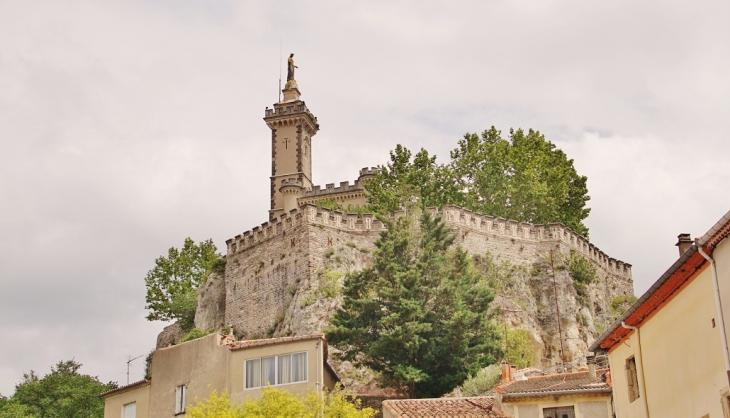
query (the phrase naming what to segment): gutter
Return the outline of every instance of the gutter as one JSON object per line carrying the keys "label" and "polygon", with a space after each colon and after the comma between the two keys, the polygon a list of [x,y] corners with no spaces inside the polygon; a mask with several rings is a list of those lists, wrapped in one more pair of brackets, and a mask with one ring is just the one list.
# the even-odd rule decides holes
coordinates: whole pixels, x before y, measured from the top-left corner
{"label": "gutter", "polygon": [[626,325],[622,320],[621,326],[626,329],[633,330],[636,332],[638,343],[638,353],[640,362],[641,382],[642,380],[641,386],[644,392],[643,401],[646,417],[648,418],[650,417],[648,405],[648,398],[645,381],[643,363],[643,358],[641,346],[641,341],[639,328],[635,326]]}
{"label": "gutter", "polygon": [[726,332],[723,309],[720,294],[715,261],[710,255],[706,254],[700,246],[698,246],[699,253],[710,263],[714,290],[715,301],[719,323],[721,344],[723,348],[723,352],[728,383],[730,386],[730,356],[728,348],[728,342]]}
{"label": "gutter", "polygon": [[502,394],[503,400],[507,400],[529,398],[551,396],[568,396],[572,395],[595,394],[612,394],[612,387],[608,387],[606,388],[587,389],[579,390],[566,390],[543,392],[516,393],[514,394]]}

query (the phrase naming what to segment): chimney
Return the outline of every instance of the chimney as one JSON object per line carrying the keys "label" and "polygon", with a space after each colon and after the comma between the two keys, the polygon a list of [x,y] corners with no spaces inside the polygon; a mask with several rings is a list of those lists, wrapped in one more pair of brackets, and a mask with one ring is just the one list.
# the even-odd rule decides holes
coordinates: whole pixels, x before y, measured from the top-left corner
{"label": "chimney", "polygon": [[596,374],[596,365],[595,356],[591,355],[590,355],[586,357],[587,366],[588,366],[589,375],[591,379],[596,379],[597,375]]}
{"label": "chimney", "polygon": [[511,381],[511,368],[509,363],[505,361],[504,360],[501,364],[501,381],[502,383],[506,383]]}
{"label": "chimney", "polygon": [[678,240],[677,244],[675,244],[679,249],[679,253],[680,257],[692,246],[693,242],[690,236],[691,235],[687,233],[683,233],[678,235]]}

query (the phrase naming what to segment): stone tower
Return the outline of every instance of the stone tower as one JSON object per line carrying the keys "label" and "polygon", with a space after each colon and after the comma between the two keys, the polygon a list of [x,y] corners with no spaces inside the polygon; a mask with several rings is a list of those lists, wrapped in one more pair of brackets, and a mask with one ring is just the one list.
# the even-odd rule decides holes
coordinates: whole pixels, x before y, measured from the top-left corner
{"label": "stone tower", "polygon": [[283,93],[283,100],[275,104],[273,109],[266,108],[264,120],[272,132],[271,140],[272,148],[271,201],[269,216],[270,220],[288,211],[298,207],[297,200],[301,193],[312,189],[311,139],[319,130],[317,119],[307,108],[304,101],[300,100],[300,93],[295,79],[287,80]]}

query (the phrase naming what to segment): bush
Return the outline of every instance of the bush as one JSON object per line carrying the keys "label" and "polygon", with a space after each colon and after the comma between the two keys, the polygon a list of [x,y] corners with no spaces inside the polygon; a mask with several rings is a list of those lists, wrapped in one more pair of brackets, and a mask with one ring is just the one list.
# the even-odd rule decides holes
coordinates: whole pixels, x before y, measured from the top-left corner
{"label": "bush", "polygon": [[186,334],[182,339],[177,342],[181,343],[189,341],[203,337],[212,333],[215,332],[215,328],[212,328],[207,331],[205,331],[195,328],[194,328]]}
{"label": "bush", "polygon": [[572,252],[570,256],[568,257],[567,262],[570,275],[574,282],[574,285],[579,294],[583,294],[588,286],[596,280],[596,267],[591,261],[582,256]]}
{"label": "bush", "polygon": [[500,365],[494,364],[479,370],[475,376],[471,376],[461,385],[461,391],[464,396],[478,396],[483,394],[492,389],[501,382],[501,370]]}

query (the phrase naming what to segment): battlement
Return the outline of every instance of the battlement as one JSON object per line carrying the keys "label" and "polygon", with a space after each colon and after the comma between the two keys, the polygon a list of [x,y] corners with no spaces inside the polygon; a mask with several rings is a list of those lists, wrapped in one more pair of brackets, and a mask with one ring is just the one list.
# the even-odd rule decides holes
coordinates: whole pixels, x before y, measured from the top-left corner
{"label": "battlement", "polygon": [[311,191],[306,191],[302,197],[310,197],[341,193],[357,191],[363,191],[364,188],[359,180],[356,180],[351,186],[349,181],[340,182],[339,186],[336,188],[334,183],[330,183],[325,185],[324,189],[318,185],[313,187]]}
{"label": "battlement", "polygon": [[274,109],[266,108],[265,111],[265,119],[270,118],[281,116],[297,115],[302,113],[306,114],[312,118],[316,124],[317,119],[309,110],[303,101],[288,104],[290,103],[277,104]]}
{"label": "battlement", "polygon": [[610,257],[582,236],[561,223],[550,223],[546,225],[538,225],[485,215],[453,205],[445,205],[440,212],[434,207],[427,209],[434,215],[440,214],[446,223],[465,227],[488,234],[503,235],[522,240],[535,241],[558,241],[570,247],[587,258],[594,261],[605,269],[621,276],[631,276],[631,264]]}
{"label": "battlement", "polygon": [[[607,271],[627,278],[631,277],[631,264],[610,257],[583,237],[561,223],[550,223],[546,225],[537,225],[481,214],[453,205],[445,205],[440,212],[435,206],[426,209],[435,216],[441,216],[447,225],[475,231],[488,236],[503,236],[526,242],[560,242],[595,262]],[[304,204],[302,206],[226,241],[228,255],[242,251],[270,238],[284,233],[285,231],[307,223],[316,224],[353,232],[381,232],[386,226],[372,214],[345,213],[341,211],[318,207],[313,204]],[[404,216],[404,211],[397,211],[393,218]],[[342,182],[341,188],[350,182]]]}
{"label": "battlement", "polygon": [[281,180],[281,187],[288,187],[292,186],[297,187],[303,187],[303,185],[301,181],[300,181],[296,178],[290,178],[286,179]]}
{"label": "battlement", "polygon": [[359,178],[371,176],[373,176],[378,173],[376,172],[378,171],[376,167],[364,167],[366,168],[362,168],[359,172]]}

